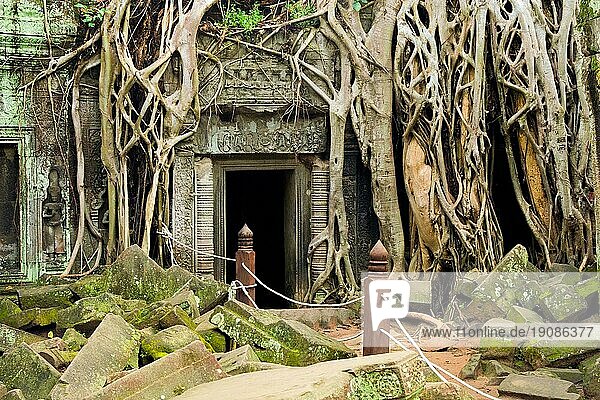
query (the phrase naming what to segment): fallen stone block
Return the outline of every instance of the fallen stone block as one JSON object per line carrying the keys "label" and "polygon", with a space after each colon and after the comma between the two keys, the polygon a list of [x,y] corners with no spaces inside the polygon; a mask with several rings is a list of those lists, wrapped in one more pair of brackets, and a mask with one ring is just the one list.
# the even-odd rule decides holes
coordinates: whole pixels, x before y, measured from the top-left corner
{"label": "fallen stone block", "polygon": [[488,377],[488,384],[493,385],[499,385],[502,380],[509,375],[518,373],[516,370],[501,363],[496,360],[485,360],[481,362],[481,369],[484,376]]}
{"label": "fallen stone block", "polygon": [[156,360],[165,356],[177,350],[186,346],[194,341],[199,340],[199,334],[184,325],[175,325],[159,332],[143,340],[141,346],[143,352]]}
{"label": "fallen stone block", "polygon": [[499,394],[514,395],[524,397],[527,399],[564,400],[578,400],[582,397],[576,393],[576,389],[572,382],[563,380],[540,376],[524,375],[511,374],[502,381],[498,388]]}
{"label": "fallen stone block", "polygon": [[0,382],[0,398],[6,394],[7,394],[8,391],[7,386]]}
{"label": "fallen stone block", "polygon": [[291,367],[240,374],[221,380],[200,385],[185,392],[178,400],[203,400],[226,399],[262,400],[267,399],[290,400],[326,400],[371,399],[412,399],[423,390],[425,384],[424,365],[419,356],[412,352],[395,352],[384,354],[324,362],[305,367]]}
{"label": "fallen stone block", "polygon": [[71,363],[61,377],[60,382],[52,391],[52,400],[79,400],[101,389],[105,384],[109,376],[113,373],[122,371],[130,363],[132,356],[136,357],[139,349],[139,333],[119,316],[108,313],[103,320]]}
{"label": "fallen stone block", "polygon": [[228,296],[229,286],[223,282],[217,281],[212,278],[200,277],[195,276],[189,271],[178,266],[173,266],[166,270],[166,278],[173,293],[179,291],[183,288],[187,288],[193,291],[197,297],[199,314],[205,313],[211,310],[218,305],[222,304],[226,301]]}
{"label": "fallen stone block", "polygon": [[71,306],[58,312],[56,326],[58,331],[73,328],[80,332],[91,333],[101,322],[107,314],[123,315],[123,312],[119,304],[121,299],[119,297],[109,293],[106,293],[99,296],[81,299]]}
{"label": "fallen stone block", "polygon": [[55,286],[51,285],[44,285],[40,286],[32,286],[17,290],[21,308],[24,310],[34,308],[49,308],[56,307],[65,308],[72,305],[73,294],[67,285],[59,285]]}
{"label": "fallen stone block", "polygon": [[1,300],[0,298],[0,323],[4,323],[3,321],[8,317],[12,316],[12,315],[21,313],[22,311],[14,302],[6,298],[2,298]]}
{"label": "fallen stone block", "polygon": [[72,328],[68,328],[63,335],[62,340],[71,351],[78,351],[87,343],[88,339],[83,335]]}
{"label": "fallen stone block", "polygon": [[226,374],[231,375],[236,375],[240,373],[251,372],[246,370],[248,364],[254,362],[260,362],[260,360],[250,345],[245,345],[226,353],[219,354],[215,354],[217,360]]}
{"label": "fallen stone block", "polygon": [[112,265],[108,267],[102,274],[107,290],[111,293],[119,295],[125,299],[140,299],[150,302],[162,300],[172,295],[177,289],[172,288],[168,279],[166,279],[166,272],[156,262],[146,255],[142,249],[136,245],[132,245],[121,253]]}
{"label": "fallen stone block", "polygon": [[106,281],[103,276],[99,275],[88,275],[74,282],[69,285],[70,290],[79,298],[95,297],[100,295],[106,292],[108,288]]}
{"label": "fallen stone block", "polygon": [[224,333],[241,345],[250,344],[254,349],[261,361],[294,366],[304,366],[319,362],[336,359],[354,357],[355,353],[342,343],[334,340],[325,335],[315,331],[304,324],[294,321],[282,319],[273,314],[263,310],[256,310],[235,300],[230,300],[223,306],[217,306],[211,317],[210,322],[214,324]]}
{"label": "fallen stone block", "polygon": [[43,327],[55,324],[58,318],[58,311],[62,309],[58,307],[51,308],[35,308],[27,309],[15,314],[13,314],[3,319],[2,323],[4,323],[15,328],[24,329],[28,329],[34,327]]}
{"label": "fallen stone block", "polygon": [[69,350],[65,342],[59,337],[54,338],[35,343],[29,346],[37,353],[55,368],[58,370],[62,370],[69,365],[70,362],[74,359],[77,354],[76,351]]}
{"label": "fallen stone block", "polygon": [[190,318],[194,319],[199,317],[200,315],[195,294],[190,290],[184,290],[171,297],[164,300],[164,303],[174,306],[178,306],[182,309],[188,314]]}
{"label": "fallen stone block", "polygon": [[60,373],[45,360],[31,349],[28,344],[22,343],[20,345],[0,358],[0,380],[5,384],[8,389],[20,389],[25,399],[30,400],[46,399],[50,392],[59,379]]}
{"label": "fallen stone block", "polygon": [[419,396],[419,400],[475,400],[475,398],[467,393],[459,384],[439,382],[434,382],[432,383],[426,383],[423,392]]}
{"label": "fallen stone block", "polygon": [[22,343],[32,344],[33,343],[45,340],[43,337],[37,336],[21,330],[13,328],[4,324],[0,324],[0,352],[6,352],[16,347]]}
{"label": "fallen stone block", "polygon": [[579,367],[583,374],[583,387],[586,395],[593,399],[600,398],[600,354],[596,354],[582,362]]}
{"label": "fallen stone block", "polygon": [[585,299],[590,298],[593,294],[597,295],[600,290],[600,280],[596,277],[577,283],[575,286],[575,292],[581,297]]}
{"label": "fallen stone block", "polygon": [[222,370],[215,358],[204,346],[200,341],[194,341],[185,347],[158,360],[126,375],[108,385],[98,392],[88,397],[81,397],[87,400],[98,400],[169,399],[181,394],[186,390],[201,384],[221,379],[227,376]]}
{"label": "fallen stone block", "polygon": [[587,312],[588,306],[586,300],[574,291],[572,286],[561,284],[552,286],[552,292],[542,299],[541,305],[544,315],[553,322],[574,322],[578,320]]}
{"label": "fallen stone block", "polygon": [[573,383],[578,383],[582,381],[584,376],[582,371],[578,369],[570,368],[559,368],[545,367],[535,371],[542,372],[548,372],[552,374],[560,379],[569,381]]}
{"label": "fallen stone block", "polygon": [[0,398],[0,400],[26,400],[26,398],[23,393],[20,389],[14,389],[4,394],[5,395]]}
{"label": "fallen stone block", "polygon": [[165,329],[172,326],[179,325],[184,325],[194,329],[196,326],[193,321],[185,311],[178,306],[174,306],[170,304],[161,301],[150,304],[142,309],[136,310],[125,315],[125,319],[137,329],[143,329],[151,327],[155,327],[161,329]]}
{"label": "fallen stone block", "polygon": [[547,348],[543,346],[544,342],[538,341],[523,347],[522,354],[525,360],[535,369],[549,366],[552,367],[568,367],[572,365],[575,365],[584,360],[592,352],[596,350],[593,348],[562,347],[551,346],[551,342]]}
{"label": "fallen stone block", "polygon": [[462,379],[477,379],[478,375],[482,372],[481,358],[481,354],[473,354],[469,360],[461,370],[459,373],[459,377]]}
{"label": "fallen stone block", "polygon": [[540,272],[534,266],[533,269],[528,262],[528,256],[527,251],[523,245],[519,244],[512,249],[501,259],[493,270],[495,272]]}
{"label": "fallen stone block", "polygon": [[509,311],[506,317],[507,319],[516,323],[531,323],[529,324],[538,323],[543,323],[544,321],[542,317],[536,312],[522,307],[516,306],[512,306]]}
{"label": "fallen stone block", "polygon": [[314,329],[333,329],[341,325],[351,325],[356,318],[354,311],[347,308],[328,308],[310,307],[312,308],[296,309],[267,309],[266,311],[270,312],[284,319],[298,321]]}
{"label": "fallen stone block", "polygon": [[196,332],[202,337],[205,342],[209,344],[214,351],[219,353],[223,353],[227,351],[227,337],[220,331],[216,328],[209,329],[205,329],[200,325],[196,328]]}

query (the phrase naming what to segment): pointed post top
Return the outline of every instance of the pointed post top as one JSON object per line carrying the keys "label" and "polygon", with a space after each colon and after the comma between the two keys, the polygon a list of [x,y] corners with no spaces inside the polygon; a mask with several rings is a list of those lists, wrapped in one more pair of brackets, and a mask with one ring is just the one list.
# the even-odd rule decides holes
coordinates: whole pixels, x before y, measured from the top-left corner
{"label": "pointed post top", "polygon": [[253,233],[245,223],[244,225],[238,233],[238,250],[252,250],[253,248]]}
{"label": "pointed post top", "polygon": [[371,250],[369,254],[369,259],[370,257],[368,268],[369,272],[386,272],[387,270],[389,253],[388,252],[381,241],[382,240],[378,240],[378,241]]}

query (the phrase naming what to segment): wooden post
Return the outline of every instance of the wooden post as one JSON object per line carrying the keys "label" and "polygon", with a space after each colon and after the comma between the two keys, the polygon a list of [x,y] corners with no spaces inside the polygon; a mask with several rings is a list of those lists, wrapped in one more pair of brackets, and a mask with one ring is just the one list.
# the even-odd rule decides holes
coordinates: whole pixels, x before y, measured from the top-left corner
{"label": "wooden post", "polygon": [[389,320],[385,320],[380,323],[379,328],[375,327],[375,331],[373,331],[371,320],[370,303],[368,288],[370,282],[377,279],[387,279],[389,275],[388,270],[388,260],[389,254],[383,245],[379,240],[372,249],[370,253],[370,258],[368,268],[368,277],[363,280],[363,288],[362,292],[364,296],[363,321],[363,326],[364,330],[363,337],[363,356],[388,353],[389,351],[389,338],[379,330],[382,329],[388,332],[390,331],[390,325]]}
{"label": "wooden post", "polygon": [[[248,227],[246,223],[238,233],[238,249],[235,256],[236,260],[236,280],[240,281],[242,285],[247,286],[255,285],[255,278],[247,272],[242,265],[242,263],[253,273],[255,273],[255,253],[253,250],[253,232]],[[251,302],[255,300],[255,287],[245,289],[252,300],[251,301],[243,290],[239,289],[236,295],[237,300],[248,305],[253,305],[253,303]]]}

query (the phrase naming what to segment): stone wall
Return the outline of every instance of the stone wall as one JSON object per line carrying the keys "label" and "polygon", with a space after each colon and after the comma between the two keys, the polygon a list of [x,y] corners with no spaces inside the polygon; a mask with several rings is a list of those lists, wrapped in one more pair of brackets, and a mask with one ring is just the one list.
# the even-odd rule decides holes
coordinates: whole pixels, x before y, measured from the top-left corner
{"label": "stone wall", "polygon": [[[64,101],[67,73],[60,73],[50,81],[37,84],[25,92],[19,88],[30,81],[47,66],[51,55],[55,57],[60,56],[62,49],[71,47],[78,29],[72,2],[58,0],[48,1],[45,14],[42,0],[0,0],[0,104],[0,142],[16,145],[19,155],[19,214],[21,250],[19,268],[13,271],[0,271],[0,281],[33,280],[41,273],[62,271],[69,254],[72,231],[72,193],[69,168],[71,153],[69,135],[68,104]],[[44,15],[46,15],[49,32],[45,30]],[[52,46],[48,43],[47,32],[51,38]]]}

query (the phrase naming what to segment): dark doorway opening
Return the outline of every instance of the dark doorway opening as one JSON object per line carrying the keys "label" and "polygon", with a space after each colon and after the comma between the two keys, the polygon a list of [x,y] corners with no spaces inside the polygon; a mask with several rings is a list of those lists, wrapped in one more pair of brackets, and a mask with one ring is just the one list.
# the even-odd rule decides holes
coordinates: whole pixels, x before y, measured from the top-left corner
{"label": "dark doorway opening", "polygon": [[[256,254],[256,276],[274,290],[289,296],[289,283],[292,278],[286,272],[293,269],[295,242],[294,220],[295,222],[295,200],[292,170],[256,170],[251,171],[226,171],[226,252],[228,257],[234,258],[237,247],[237,233],[246,223],[254,234],[254,250]],[[256,289],[256,302],[260,308],[286,308],[290,305],[282,298],[275,295],[258,285]],[[226,277],[228,283],[235,278],[235,265],[231,262],[227,264]]]}
{"label": "dark doorway opening", "polygon": [[0,186],[2,189],[0,192],[0,274],[14,274],[20,272],[20,223],[19,218],[20,214],[19,197],[19,158],[17,144],[0,144]]}

